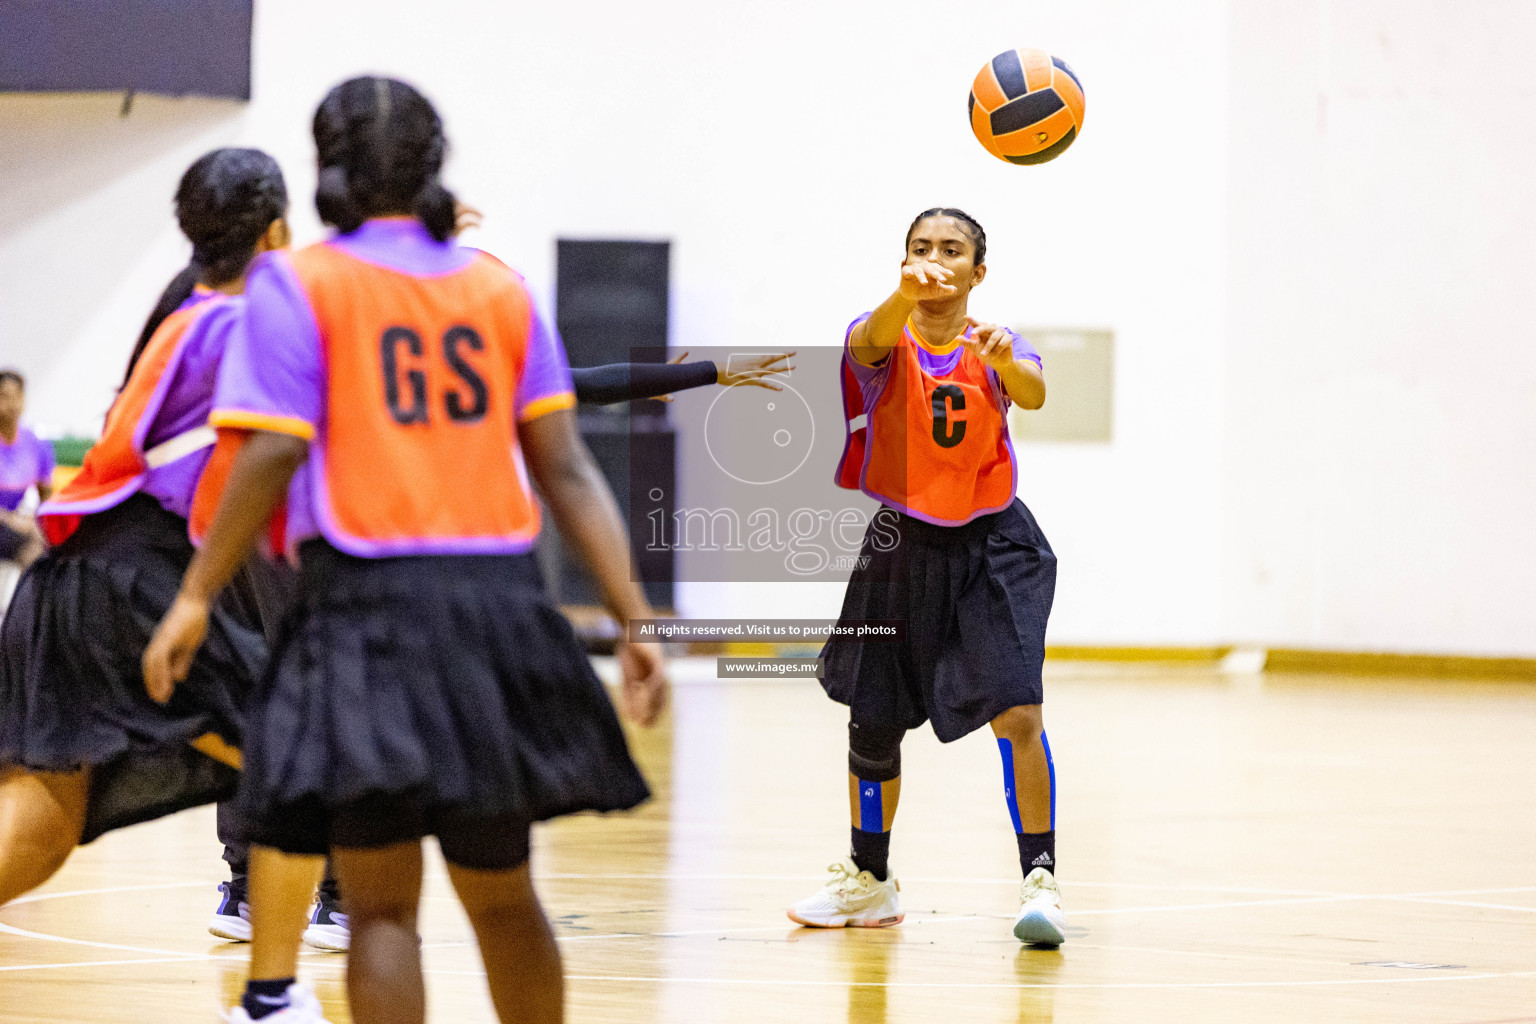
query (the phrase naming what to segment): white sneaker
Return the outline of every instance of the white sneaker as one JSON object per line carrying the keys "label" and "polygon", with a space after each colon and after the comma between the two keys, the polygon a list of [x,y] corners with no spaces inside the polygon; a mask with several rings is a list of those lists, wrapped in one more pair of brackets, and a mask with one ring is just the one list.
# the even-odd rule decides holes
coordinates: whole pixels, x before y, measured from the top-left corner
{"label": "white sneaker", "polygon": [[1026,876],[1021,887],[1021,906],[1013,927],[1013,933],[1022,943],[1038,945],[1057,946],[1064,942],[1066,919],[1060,905],[1060,893],[1052,872],[1042,867],[1036,867]]}
{"label": "white sneaker", "polygon": [[[261,1018],[261,1024],[330,1024],[323,1016],[319,1001],[311,990],[297,981],[286,990],[289,1005],[278,1011]],[[236,1005],[225,1017],[226,1024],[252,1024],[252,1019],[242,1005]]]}
{"label": "white sneaker", "polygon": [[883,883],[867,871],[860,871],[851,859],[828,866],[831,877],[821,891],[795,904],[787,913],[791,920],[804,926],[832,928],[839,927],[887,927],[901,923],[904,917],[899,898],[899,884],[893,874]]}

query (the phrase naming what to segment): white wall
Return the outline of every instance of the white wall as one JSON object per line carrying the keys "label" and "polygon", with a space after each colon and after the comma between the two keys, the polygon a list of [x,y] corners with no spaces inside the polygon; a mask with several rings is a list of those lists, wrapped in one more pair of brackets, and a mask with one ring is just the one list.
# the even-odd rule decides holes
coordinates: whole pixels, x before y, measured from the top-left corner
{"label": "white wall", "polygon": [[[802,0],[756,5],[591,0],[554,5],[258,0],[253,103],[141,99],[123,120],[118,97],[0,97],[4,147],[32,155],[0,169],[0,358],[32,373],[35,418],[54,427],[89,428],[100,415],[144,311],[186,254],[167,211],[178,172],[203,149],[237,142],[269,148],[288,171],[299,241],[316,238],[308,119],[325,88],[353,72],[384,71],[415,80],[444,110],[454,148],[449,183],[487,215],[480,243],[550,289],[556,236],[672,238],[675,347],[836,344],[848,319],[887,293],[908,219],[940,202],[969,208],[989,229],[991,275],[972,312],[1001,322],[1112,328],[1117,333],[1116,440],[1108,446],[1024,445],[1021,490],[1059,551],[1062,573],[1051,637],[1057,643],[1205,644],[1227,640],[1536,651],[1507,539],[1533,495],[1507,455],[1531,430],[1494,391],[1529,386],[1530,363],[1512,339],[1529,252],[1518,228],[1531,209],[1486,191],[1516,176],[1529,152],[1502,103],[1441,117],[1467,86],[1493,73],[1524,83],[1520,47],[1504,48],[1492,4],[1455,5],[1489,12],[1466,47],[1399,63],[1360,60],[1369,32],[1331,66],[1333,134],[1315,133],[1322,30],[1311,5],[1212,0],[1040,3]],[[988,157],[970,137],[963,94],[977,67],[1004,46],[1042,44],[1072,62],[1088,89],[1087,130],[1066,157],[1045,167],[1017,168]],[[830,615],[838,588],[699,587],[684,590],[685,612]],[[1442,196],[1458,172],[1473,187],[1398,238],[1392,197]],[[1453,123],[1481,129],[1426,162],[1415,120],[1433,111],[1436,133]],[[1472,29],[1423,20],[1439,3],[1395,3],[1413,40]],[[1448,526],[1460,530],[1460,548],[1426,545],[1410,570],[1395,542]],[[1436,596],[1408,616],[1406,577],[1418,573]],[[1388,349],[1411,341],[1419,357],[1394,378]],[[1405,313],[1391,295],[1405,278],[1421,298]],[[1376,247],[1391,260],[1350,262],[1349,250]],[[1472,346],[1498,346],[1499,360],[1466,358]],[[1281,341],[1317,358],[1286,361]],[[1290,420],[1305,443],[1271,429]],[[1419,483],[1443,488],[1427,504]],[[1469,259],[1475,274],[1447,275]]]}
{"label": "white wall", "polygon": [[128,118],[121,117],[122,96],[72,94],[48,96],[0,95],[0,303],[0,365],[15,365],[29,376],[29,418],[55,432],[94,433],[121,377],[128,353],[161,288],[188,256],[171,214],[171,197],[182,170],[203,151],[237,140],[247,111],[236,102],[138,97]]}
{"label": "white wall", "polygon": [[1232,107],[1226,402],[1224,636],[1279,645],[1536,655],[1536,549],[1530,530],[1536,502],[1536,189],[1536,64],[1536,6],[1519,2],[1415,0],[1238,0],[1232,12]]}

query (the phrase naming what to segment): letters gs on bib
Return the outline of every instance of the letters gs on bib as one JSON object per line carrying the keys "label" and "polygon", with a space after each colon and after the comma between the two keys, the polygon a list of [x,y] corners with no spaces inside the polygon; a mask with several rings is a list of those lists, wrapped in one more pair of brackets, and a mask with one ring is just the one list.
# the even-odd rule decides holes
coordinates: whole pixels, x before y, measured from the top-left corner
{"label": "letters gs on bib", "polygon": [[[426,356],[426,344],[418,332],[406,326],[391,326],[382,333],[380,345],[385,394],[384,399],[394,420],[401,425],[426,424],[430,418],[427,374],[419,365],[406,370],[402,377],[400,366],[402,354],[418,359]],[[466,358],[465,349],[477,352],[484,351],[484,342],[478,332],[466,325],[457,325],[448,329],[440,340],[441,356],[449,371],[457,378],[458,386],[444,390],[442,397],[446,415],[455,423],[475,423],[485,418],[488,409],[489,394],[486,382]]]}
{"label": "letters gs on bib", "polygon": [[936,387],[932,393],[933,439],[940,447],[949,448],[958,446],[964,438],[967,422],[963,419],[956,419],[951,423],[949,416],[950,412],[963,412],[965,408],[965,396],[961,388],[952,384],[943,384]]}

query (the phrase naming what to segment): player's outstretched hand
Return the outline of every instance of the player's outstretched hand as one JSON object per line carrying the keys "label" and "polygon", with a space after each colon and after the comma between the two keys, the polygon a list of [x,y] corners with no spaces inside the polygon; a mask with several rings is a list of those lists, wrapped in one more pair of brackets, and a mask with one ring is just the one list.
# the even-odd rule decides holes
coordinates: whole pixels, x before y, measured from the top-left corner
{"label": "player's outstretched hand", "polygon": [[1000,372],[1013,365],[1016,358],[1012,349],[1013,334],[1009,329],[995,324],[978,321],[968,316],[965,320],[970,328],[970,336],[963,341],[986,365]]}
{"label": "player's outstretched hand", "polygon": [[467,230],[481,226],[483,215],[481,211],[460,201],[455,201],[455,225],[452,234],[456,238]]}
{"label": "player's outstretched hand", "polygon": [[913,302],[945,298],[955,293],[957,289],[954,285],[947,283],[953,276],[953,272],[934,261],[918,260],[902,265],[899,290],[903,298]]}
{"label": "player's outstretched hand", "polygon": [[783,391],[783,385],[773,381],[770,377],[791,372],[794,368],[792,359],[797,353],[793,352],[759,355],[744,355],[727,357],[726,364],[718,368],[717,383],[723,386],[751,385],[777,391]]}
{"label": "player's outstretched hand", "polygon": [[623,713],[638,725],[647,726],[654,724],[667,704],[669,684],[666,675],[666,662],[659,643],[622,641],[618,646],[617,653],[622,675],[620,702]]}
{"label": "player's outstretched hand", "polygon": [[176,684],[186,678],[196,653],[202,643],[208,628],[209,608],[207,603],[179,594],[175,601],[156,629],[142,657],[142,668],[146,689],[151,698],[163,705],[171,699]]}

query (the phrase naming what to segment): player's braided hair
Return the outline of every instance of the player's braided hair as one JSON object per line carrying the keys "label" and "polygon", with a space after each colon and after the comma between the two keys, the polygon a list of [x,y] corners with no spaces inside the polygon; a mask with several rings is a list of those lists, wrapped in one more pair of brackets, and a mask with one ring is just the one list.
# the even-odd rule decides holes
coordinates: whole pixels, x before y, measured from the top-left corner
{"label": "player's braided hair", "polygon": [[348,79],[331,90],[317,108],[312,125],[318,153],[319,175],[315,204],[322,220],[345,233],[357,229],[367,218],[392,213],[413,213],[439,242],[450,238],[455,226],[456,200],[438,179],[447,148],[442,121],[432,104],[413,87],[395,79],[369,76]]}
{"label": "player's braided hair", "polygon": [[182,176],[174,199],[178,225],[193,246],[191,261],[163,292],[140,333],[123,380],[125,385],[147,344],[162,322],[190,297],[199,282],[217,286],[238,278],[250,263],[259,240],[274,221],[284,217],[289,203],[284,179],[276,160],[261,150],[246,148],[223,148],[209,152],[194,162]]}
{"label": "player's braided hair", "polygon": [[925,210],[916,217],[907,231],[905,244],[910,245],[912,235],[922,221],[932,216],[949,216],[959,221],[965,226],[973,241],[976,252],[973,266],[979,266],[984,263],[987,245],[984,229],[971,215],[957,208],[938,207]]}

